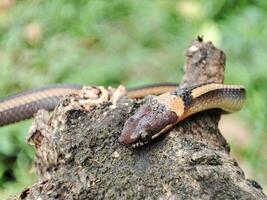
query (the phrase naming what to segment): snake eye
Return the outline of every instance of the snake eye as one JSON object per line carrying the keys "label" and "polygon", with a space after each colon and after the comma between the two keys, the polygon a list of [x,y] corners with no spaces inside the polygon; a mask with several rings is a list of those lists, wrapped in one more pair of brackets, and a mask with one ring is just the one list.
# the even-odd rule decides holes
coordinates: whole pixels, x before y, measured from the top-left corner
{"label": "snake eye", "polygon": [[141,130],[143,131],[140,131],[141,139],[147,141],[149,141],[151,138],[150,134],[146,131],[145,130]]}

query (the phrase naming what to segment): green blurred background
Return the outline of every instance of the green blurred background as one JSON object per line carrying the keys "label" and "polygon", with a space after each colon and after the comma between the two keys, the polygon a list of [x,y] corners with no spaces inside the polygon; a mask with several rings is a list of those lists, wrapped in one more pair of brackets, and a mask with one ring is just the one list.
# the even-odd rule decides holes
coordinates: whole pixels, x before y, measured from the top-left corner
{"label": "green blurred background", "polygon": [[[226,83],[242,84],[247,88],[248,98],[245,108],[240,112],[231,116],[222,126],[228,128],[224,132],[231,146],[233,155],[245,171],[248,178],[254,179],[262,185],[267,193],[267,66],[267,0],[240,0],[194,1],[156,0],[152,1],[144,0],[129,1],[121,0],[13,0],[0,0],[0,96],[5,96],[11,93],[55,83],[72,83],[106,85],[104,86],[123,84],[127,86],[139,86],[147,83],[162,82],[179,82],[182,75],[182,67],[185,60],[184,55],[184,50],[197,35],[204,35],[204,40],[210,40],[218,47],[224,50],[227,56],[226,71]],[[31,121],[27,121],[0,129],[0,200],[11,194],[15,194],[36,181],[33,162],[34,150],[24,143]]]}

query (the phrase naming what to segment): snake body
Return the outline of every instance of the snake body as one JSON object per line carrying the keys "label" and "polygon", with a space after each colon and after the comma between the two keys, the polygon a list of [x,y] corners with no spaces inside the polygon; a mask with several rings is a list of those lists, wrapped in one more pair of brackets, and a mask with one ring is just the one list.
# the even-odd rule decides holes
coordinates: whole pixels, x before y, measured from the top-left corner
{"label": "snake body", "polygon": [[[6,125],[21,121],[33,117],[36,112],[41,109],[44,109],[49,111],[54,109],[59,102],[62,97],[69,94],[73,94],[77,93],[82,89],[82,85],[66,84],[58,84],[42,88],[30,90],[16,94],[0,99],[0,126]],[[160,84],[156,84],[139,87],[134,88],[126,90],[126,93],[129,98],[141,98],[150,94],[158,95],[168,91],[174,90],[179,84],[173,83],[162,83]]]}
{"label": "snake body", "polygon": [[152,98],[150,101],[138,109],[136,113],[127,120],[123,128],[119,141],[126,146],[139,146],[147,143],[156,138],[179,122],[193,114],[209,109],[218,108],[226,112],[233,112],[241,109],[245,100],[245,89],[243,86],[235,85],[228,85],[212,83],[209,83],[192,86],[193,87],[178,88],[174,90]]}

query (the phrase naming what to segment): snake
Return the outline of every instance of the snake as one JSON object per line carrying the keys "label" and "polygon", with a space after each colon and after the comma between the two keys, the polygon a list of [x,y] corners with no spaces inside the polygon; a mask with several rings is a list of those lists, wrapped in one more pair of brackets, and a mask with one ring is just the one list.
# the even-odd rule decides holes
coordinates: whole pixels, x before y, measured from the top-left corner
{"label": "snake", "polygon": [[[131,116],[127,119],[123,126],[122,131],[119,137],[119,142],[123,145],[129,147],[136,147],[141,146],[150,142],[157,138],[183,120],[196,113],[211,109],[220,109],[226,113],[231,113],[239,110],[243,107],[246,97],[246,89],[241,85],[231,85],[216,83],[203,83],[186,87],[181,87],[176,83],[160,83],[134,88],[126,89],[126,95],[132,99],[138,99],[152,94],[152,97],[145,103]],[[5,97],[0,100],[0,127],[27,119],[32,118],[38,110],[43,109],[50,111],[56,107],[63,96],[71,94],[79,93],[83,85],[65,84],[57,84],[42,88],[30,90]]]}

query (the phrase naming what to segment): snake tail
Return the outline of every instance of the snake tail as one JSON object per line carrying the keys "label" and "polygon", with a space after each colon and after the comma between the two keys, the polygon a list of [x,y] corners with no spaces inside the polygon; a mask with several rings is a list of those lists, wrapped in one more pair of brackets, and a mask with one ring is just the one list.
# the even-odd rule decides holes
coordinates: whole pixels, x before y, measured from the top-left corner
{"label": "snake tail", "polygon": [[58,85],[54,85],[42,88],[30,90],[9,96],[4,98],[0,100],[0,126],[11,124],[25,119],[32,118],[37,111],[41,109],[44,109],[49,111],[54,109],[58,103],[61,98],[66,95],[74,93],[78,93],[81,89],[83,87],[79,85],[65,84],[60,84]]}

